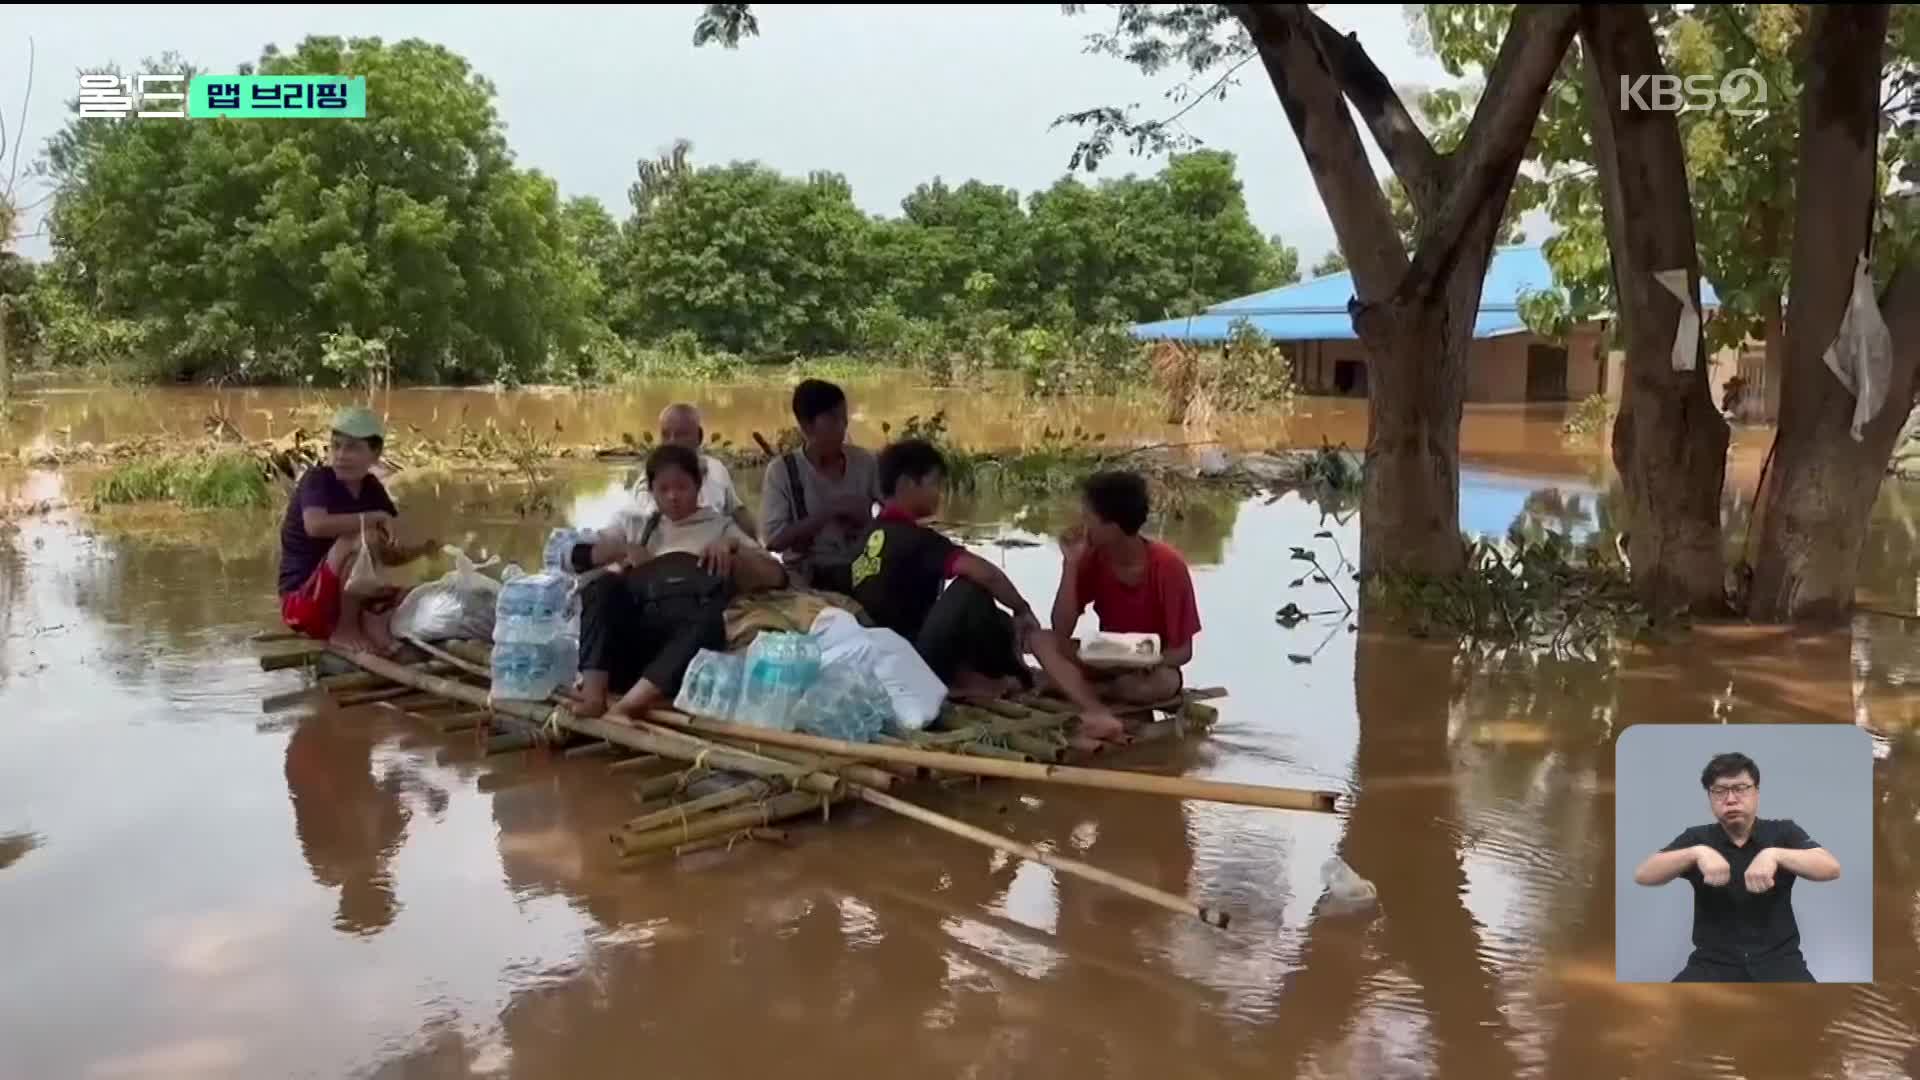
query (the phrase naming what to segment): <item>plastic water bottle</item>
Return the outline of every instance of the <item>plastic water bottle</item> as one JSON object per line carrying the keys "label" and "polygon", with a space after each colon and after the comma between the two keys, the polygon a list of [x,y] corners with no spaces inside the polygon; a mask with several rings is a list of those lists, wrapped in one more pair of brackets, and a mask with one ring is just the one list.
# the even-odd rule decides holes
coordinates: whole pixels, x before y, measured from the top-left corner
{"label": "plastic water bottle", "polygon": [[794,705],[820,675],[820,651],[818,642],[809,635],[779,632],[763,632],[750,647],[745,661],[745,684],[738,713],[739,722],[781,730],[792,730]]}
{"label": "plastic water bottle", "polygon": [[740,657],[702,649],[689,665],[681,690],[674,703],[679,710],[711,719],[729,721],[734,717],[741,690],[744,660]]}
{"label": "plastic water bottle", "polygon": [[794,728],[809,734],[852,742],[869,742],[884,729],[891,715],[890,700],[871,674],[855,661],[831,664],[823,669],[818,680],[801,695],[793,710]]}
{"label": "plastic water bottle", "polygon": [[573,583],[565,574],[544,572],[520,576],[502,584],[496,603],[496,620],[509,620],[522,617],[538,621],[565,620],[570,613]]}
{"label": "plastic water bottle", "polygon": [[564,574],[571,574],[571,553],[574,546],[583,541],[583,534],[587,531],[572,528],[563,527],[550,530],[543,551],[543,566],[546,571]]}

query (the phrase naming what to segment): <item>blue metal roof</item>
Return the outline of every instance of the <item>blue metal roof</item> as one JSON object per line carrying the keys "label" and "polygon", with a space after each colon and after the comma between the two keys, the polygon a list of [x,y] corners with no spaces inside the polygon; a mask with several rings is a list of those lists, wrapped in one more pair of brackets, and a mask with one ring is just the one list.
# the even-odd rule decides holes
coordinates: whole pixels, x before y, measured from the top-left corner
{"label": "blue metal roof", "polygon": [[[1195,315],[1135,325],[1130,331],[1135,340],[1226,341],[1234,322],[1244,317],[1271,340],[1353,340],[1357,338],[1346,306],[1354,294],[1351,274],[1342,272],[1218,303]],[[1491,259],[1483,287],[1481,307],[1475,321],[1473,338],[1482,339],[1526,331],[1517,309],[1520,295],[1555,288],[1551,270],[1539,246],[1496,249]],[[1717,297],[1708,281],[1700,280],[1703,309],[1717,308]]]}

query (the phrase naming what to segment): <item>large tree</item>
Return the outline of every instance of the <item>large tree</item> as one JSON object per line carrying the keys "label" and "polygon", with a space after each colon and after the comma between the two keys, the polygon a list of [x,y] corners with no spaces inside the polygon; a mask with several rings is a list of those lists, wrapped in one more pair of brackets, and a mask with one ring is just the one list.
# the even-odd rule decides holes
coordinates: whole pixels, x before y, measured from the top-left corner
{"label": "large tree", "polygon": [[[1733,70],[1753,70],[1765,85],[1764,97],[1732,108],[1691,107],[1677,115],[1696,221],[1702,273],[1714,286],[1721,308],[1706,328],[1710,349],[1760,342],[1765,354],[1767,396],[1746,399],[1741,412],[1747,419],[1772,420],[1778,413],[1785,361],[1785,309],[1794,221],[1795,156],[1800,117],[1797,105],[1802,78],[1798,63],[1812,5],[1748,4],[1674,5],[1645,5],[1666,74],[1717,82]],[[1595,96],[1576,49],[1547,98],[1529,155],[1528,173],[1515,188],[1515,209],[1544,209],[1558,231],[1545,245],[1559,283],[1572,295],[1574,314],[1584,316],[1613,310],[1614,305],[1591,115]],[[1891,178],[1920,174],[1920,145],[1914,119],[1915,89],[1920,83],[1920,7],[1895,6],[1882,67],[1887,91],[1879,107],[1892,136],[1881,141],[1881,166]],[[1457,78],[1494,50],[1513,5],[1427,4],[1406,7],[1416,35]],[[1902,217],[1883,216],[1877,247],[1912,229]],[[1472,91],[1471,87],[1430,95],[1444,112],[1450,94]]]}
{"label": "large tree", "polygon": [[51,142],[46,160],[59,192],[49,219],[60,277],[93,319],[126,320],[146,326],[160,374],[281,377],[314,370],[324,336],[337,330],[386,341],[399,378],[455,380],[530,378],[555,353],[581,340],[592,281],[568,239],[553,182],[511,165],[489,83],[446,49],[418,41],[313,37],[287,55],[269,47],[257,65],[262,74],[330,73],[366,76],[371,105],[364,121],[199,121],[174,123],[76,118]]}
{"label": "large tree", "polygon": [[1758,619],[1832,618],[1850,610],[1867,525],[1895,439],[1914,401],[1916,364],[1920,364],[1920,266],[1909,259],[1899,265],[1878,300],[1893,336],[1892,365],[1884,404],[1857,437],[1853,434],[1857,391],[1844,385],[1827,366],[1826,355],[1836,344],[1853,290],[1856,259],[1871,252],[1882,181],[1875,161],[1880,137],[1881,57],[1887,38],[1890,5],[1830,5],[1814,9],[1804,51],[1794,232],[1781,419],[1752,524],[1758,539],[1748,613]]}
{"label": "large tree", "polygon": [[[1456,149],[1440,153],[1354,36],[1341,34],[1304,5],[1119,5],[1110,48],[1151,72],[1177,60],[1198,75],[1233,66],[1250,52],[1260,60],[1300,145],[1353,277],[1355,296],[1348,307],[1369,362],[1369,427],[1361,552],[1362,572],[1401,571],[1437,576],[1459,571],[1465,554],[1458,535],[1458,444],[1466,377],[1466,352],[1490,255],[1540,103],[1575,27],[1571,5],[1532,5],[1516,10],[1502,46],[1487,66],[1486,91]],[[1404,244],[1354,124],[1354,111],[1363,119],[1405,191],[1418,223],[1415,245]],[[1097,151],[1123,133],[1138,145],[1154,145],[1165,129],[1110,110],[1090,116],[1096,126],[1088,148]]]}
{"label": "large tree", "polygon": [[[1572,5],[1531,5],[1516,11],[1501,49],[1489,64],[1484,96],[1457,150],[1442,154],[1434,146],[1356,38],[1337,31],[1305,5],[1115,5],[1115,28],[1094,43],[1151,73],[1178,62],[1198,77],[1219,76],[1195,101],[1223,90],[1235,71],[1258,58],[1293,129],[1353,274],[1352,319],[1370,361],[1369,429],[1361,570],[1449,574],[1463,566],[1464,550],[1458,534],[1458,449],[1469,340],[1491,251],[1540,104],[1575,28]],[[1123,110],[1099,107],[1071,117],[1094,125],[1075,160],[1092,165],[1122,137],[1141,147],[1165,148],[1174,131],[1164,122],[1137,123]],[[1350,107],[1362,117],[1408,195],[1420,226],[1412,251],[1403,243],[1356,128]],[[747,4],[709,5],[696,27],[695,42],[732,44],[759,31]]]}

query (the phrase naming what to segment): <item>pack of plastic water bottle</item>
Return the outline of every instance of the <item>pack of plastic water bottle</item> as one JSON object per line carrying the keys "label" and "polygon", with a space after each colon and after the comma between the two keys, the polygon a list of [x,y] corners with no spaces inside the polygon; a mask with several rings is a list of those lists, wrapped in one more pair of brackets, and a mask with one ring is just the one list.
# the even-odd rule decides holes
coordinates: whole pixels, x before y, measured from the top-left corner
{"label": "pack of plastic water bottle", "polygon": [[808,634],[767,631],[755,638],[746,655],[742,693],[735,714],[735,722],[778,730],[794,730],[794,706],[818,678],[821,667],[820,643]]}
{"label": "pack of plastic water bottle", "polygon": [[803,694],[794,707],[792,716],[794,729],[809,734],[852,742],[868,742],[881,733],[893,718],[890,699],[863,657],[854,656],[824,665],[818,678]]}
{"label": "pack of plastic water bottle", "polygon": [[566,574],[572,574],[571,552],[577,544],[594,542],[595,533],[591,530],[563,527],[551,529],[543,550],[543,570]]}
{"label": "pack of plastic water bottle", "polygon": [[546,571],[514,577],[502,583],[496,605],[493,652],[491,657],[492,697],[505,700],[544,700],[556,690],[570,686],[578,670],[578,632],[573,580],[560,572]]}
{"label": "pack of plastic water bottle", "polygon": [[673,706],[680,711],[704,718],[725,722],[733,722],[744,683],[746,662],[743,657],[702,648],[689,664]]}

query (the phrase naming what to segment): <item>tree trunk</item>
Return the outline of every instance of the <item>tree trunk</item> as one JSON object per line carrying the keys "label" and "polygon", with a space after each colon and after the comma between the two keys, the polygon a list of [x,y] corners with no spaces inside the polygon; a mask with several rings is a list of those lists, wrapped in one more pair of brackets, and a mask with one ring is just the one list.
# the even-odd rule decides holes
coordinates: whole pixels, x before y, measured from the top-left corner
{"label": "tree trunk", "polygon": [[1869,240],[1876,187],[1881,58],[1889,19],[1889,5],[1831,5],[1814,9],[1805,51],[1794,237],[1781,413],[1769,470],[1757,497],[1754,524],[1759,542],[1747,614],[1760,621],[1838,619],[1851,608],[1864,532],[1898,433],[1912,401],[1915,362],[1920,359],[1920,272],[1903,268],[1889,285],[1883,304],[1894,339],[1894,363],[1886,404],[1857,443],[1849,433],[1855,401],[1826,366],[1823,355],[1837,335],[1852,287],[1855,262]]}
{"label": "tree trunk", "polygon": [[1460,572],[1466,555],[1459,524],[1459,443],[1471,336],[1498,223],[1512,185],[1509,179],[1476,217],[1461,240],[1461,251],[1442,286],[1429,295],[1396,296],[1386,304],[1355,307],[1355,326],[1367,350],[1369,430],[1361,508],[1361,570],[1364,575],[1382,569],[1425,576],[1442,576]]}
{"label": "tree trunk", "polygon": [[1613,428],[1613,454],[1625,495],[1627,545],[1635,589],[1644,602],[1706,613],[1726,609],[1720,506],[1729,431],[1711,393],[1703,341],[1696,345],[1692,370],[1674,370],[1671,354],[1683,307],[1653,276],[1654,271],[1684,269],[1697,311],[1699,272],[1685,159],[1674,112],[1622,108],[1614,89],[1626,78],[1665,74],[1647,12],[1641,5],[1584,5],[1581,30],[1598,168],[1619,306],[1623,314],[1625,363],[1620,411]]}
{"label": "tree trunk", "polygon": [[1752,419],[1765,423],[1777,423],[1780,414],[1781,390],[1784,379],[1786,355],[1785,323],[1779,296],[1769,296],[1762,303],[1762,326],[1764,357],[1764,381],[1763,394],[1749,411]]}
{"label": "tree trunk", "polygon": [[9,406],[12,394],[13,384],[10,356],[8,352],[10,297],[0,295],[0,413]]}
{"label": "tree trunk", "polygon": [[[1520,5],[1515,11],[1462,145],[1444,158],[1435,152],[1383,76],[1351,35],[1340,35],[1304,5],[1231,5],[1253,40],[1296,136],[1351,270],[1355,295],[1348,308],[1368,357],[1369,436],[1362,508],[1361,572],[1447,576],[1465,566],[1458,519],[1458,442],[1469,344],[1494,236],[1544,97],[1574,30],[1574,5]],[[1366,123],[1413,202],[1419,224],[1410,261],[1355,126],[1349,101]]]}

